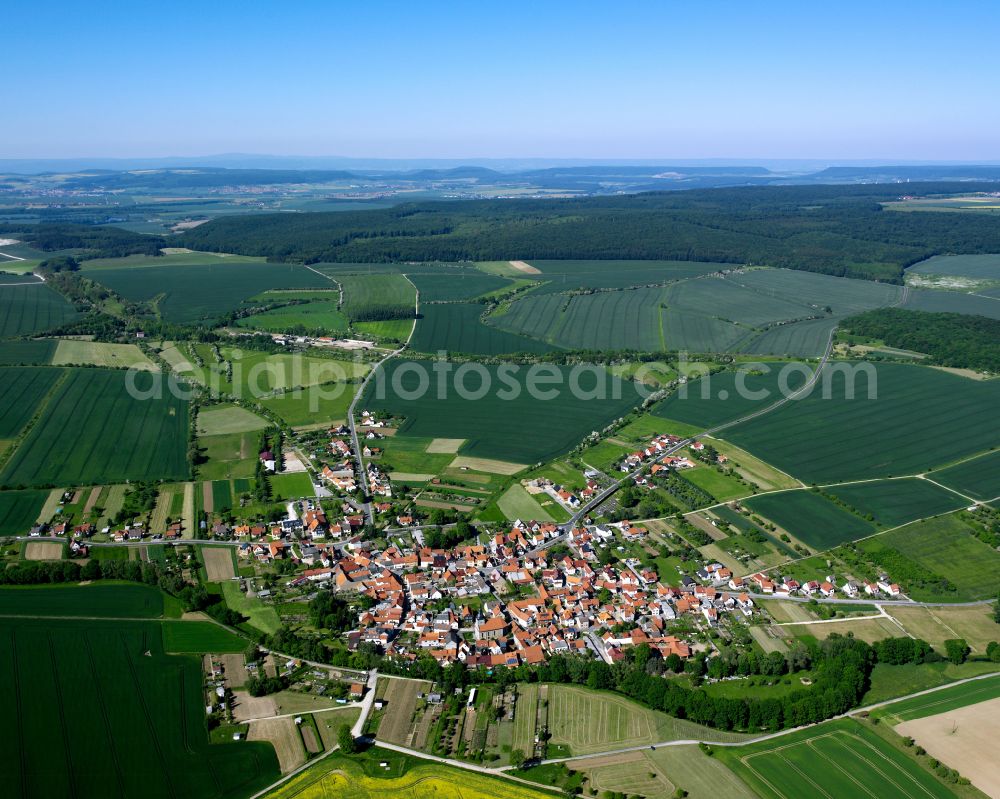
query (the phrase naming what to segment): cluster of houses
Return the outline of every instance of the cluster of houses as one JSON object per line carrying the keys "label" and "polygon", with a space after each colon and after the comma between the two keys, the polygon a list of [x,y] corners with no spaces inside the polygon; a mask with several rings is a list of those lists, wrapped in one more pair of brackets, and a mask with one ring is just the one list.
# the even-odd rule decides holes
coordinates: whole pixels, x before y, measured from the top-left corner
{"label": "cluster of houses", "polygon": [[524,485],[529,494],[537,494],[544,493],[553,499],[565,509],[572,512],[591,500],[600,492],[601,488],[594,476],[587,475],[584,489],[576,490],[557,484],[550,480],[543,477],[525,481]]}
{"label": "cluster of houses", "polygon": [[[349,432],[347,427],[341,425],[330,429],[331,437],[328,446],[329,453],[333,456],[333,463],[325,464],[320,474],[322,479],[329,485],[341,493],[352,493],[358,489],[355,458],[348,440]],[[382,437],[376,430],[386,424],[382,421],[374,419],[369,411],[363,411],[361,422],[365,444],[361,452],[365,459],[378,458],[382,453],[382,449],[369,443]],[[389,477],[373,462],[369,460],[365,468],[369,490],[373,496],[392,497],[392,491]]]}
{"label": "cluster of houses", "polygon": [[357,546],[362,542],[361,533],[365,523],[364,516],[347,503],[341,505],[342,516],[330,518],[319,504],[312,500],[303,500],[301,516],[270,523],[240,524],[231,528],[223,522],[217,522],[211,529],[215,538],[234,539],[241,542],[238,551],[240,557],[263,563],[289,558],[308,565],[335,557],[333,544],[324,544],[328,539],[338,541],[340,545]]}
{"label": "cluster of houses", "polygon": [[797,596],[831,598],[835,597],[838,591],[848,598],[855,598],[863,594],[872,597],[884,596],[894,598],[901,596],[901,588],[886,575],[880,575],[877,581],[861,580],[863,581],[848,580],[838,587],[833,576],[827,576],[821,581],[814,580],[803,583],[788,577],[770,577],[762,573],[757,573],[745,579],[734,577],[729,584],[735,589],[743,589],[747,583],[751,584],[759,593],[773,595],[777,598]]}
{"label": "cluster of houses", "polygon": [[[573,543],[606,534],[606,529],[576,529],[569,538],[569,552],[561,548],[554,554],[540,547],[560,537],[560,529],[552,523],[517,522],[485,543],[444,549],[390,547],[378,552],[368,543],[319,546],[315,565],[296,576],[290,585],[328,585],[332,590],[366,595],[370,600],[359,613],[358,629],[348,634],[349,645],[376,644],[388,655],[410,660],[428,654],[443,663],[461,662],[470,667],[497,667],[539,663],[556,654],[587,653],[614,663],[630,647],[645,643],[665,657],[689,658],[694,647],[669,631],[670,622],[686,616],[700,626],[715,626],[725,613],[753,614],[754,603],[746,591],[732,591],[686,578],[680,587],[662,585],[655,571],[632,561],[612,566],[596,563]],[[718,564],[711,564],[709,581],[721,584],[732,575]],[[625,523],[622,527],[629,532],[641,530]]]}
{"label": "cluster of houses", "polygon": [[[688,458],[670,456],[663,458],[666,452],[675,449],[682,439],[674,435],[657,435],[649,442],[645,448],[629,453],[619,464],[619,470],[625,474],[634,471],[649,461],[662,458],[662,463],[654,464],[653,470],[668,468],[681,469],[692,468],[696,465]],[[693,442],[688,446],[695,451],[700,451],[704,449],[704,445],[700,442]]]}

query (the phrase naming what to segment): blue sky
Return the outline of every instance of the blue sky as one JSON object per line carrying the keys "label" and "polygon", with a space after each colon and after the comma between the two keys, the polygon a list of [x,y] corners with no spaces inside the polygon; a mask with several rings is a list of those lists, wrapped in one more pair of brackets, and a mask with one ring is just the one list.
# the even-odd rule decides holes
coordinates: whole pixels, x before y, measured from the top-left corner
{"label": "blue sky", "polygon": [[1000,34],[1000,3],[877,0],[828,3],[703,0],[610,3],[548,0],[473,3],[292,0],[288,2],[21,2],[6,5],[0,157],[149,156],[238,152],[379,157],[772,158],[1000,160],[1000,67],[995,57]]}

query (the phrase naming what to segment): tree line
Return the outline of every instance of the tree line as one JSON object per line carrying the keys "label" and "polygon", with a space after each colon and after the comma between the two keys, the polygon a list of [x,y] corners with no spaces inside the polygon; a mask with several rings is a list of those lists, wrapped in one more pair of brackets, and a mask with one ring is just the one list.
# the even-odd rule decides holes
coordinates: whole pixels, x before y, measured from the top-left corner
{"label": "tree line", "polygon": [[[979,253],[1000,251],[1000,230],[989,217],[971,213],[940,213],[902,214],[884,210],[882,203],[898,198],[901,188],[891,185],[842,186],[748,187],[584,198],[410,203],[389,208],[363,211],[221,217],[184,233],[179,244],[195,249],[234,252],[285,261],[385,262],[532,259],[673,259],[776,266],[867,279],[901,282],[904,268],[932,255],[949,252]],[[912,183],[904,191],[915,196],[968,191],[968,184]]]}
{"label": "tree line", "polygon": [[889,346],[928,354],[929,362],[944,366],[995,372],[1000,371],[1000,319],[958,313],[917,311],[898,308],[885,308],[858,314],[842,321],[842,330],[860,339],[881,341]]}

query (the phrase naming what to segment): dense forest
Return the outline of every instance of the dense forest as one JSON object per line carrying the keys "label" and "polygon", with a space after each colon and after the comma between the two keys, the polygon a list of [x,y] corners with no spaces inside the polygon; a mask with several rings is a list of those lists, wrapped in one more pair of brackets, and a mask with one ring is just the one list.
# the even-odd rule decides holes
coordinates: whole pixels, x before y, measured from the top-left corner
{"label": "dense forest", "polygon": [[67,223],[33,223],[0,225],[0,235],[12,235],[38,249],[47,252],[75,250],[77,259],[115,257],[137,254],[159,256],[161,248],[168,245],[163,237],[137,233],[110,226],[91,225]]}
{"label": "dense forest", "polygon": [[996,372],[1000,372],[1000,320],[956,313],[938,313],[889,308],[884,308],[852,316],[842,321],[842,330],[862,339],[882,341],[889,346],[928,354],[930,362],[938,365]]}
{"label": "dense forest", "polygon": [[904,268],[931,255],[943,253],[980,253],[1000,251],[1000,228],[991,217],[970,213],[904,213],[884,209],[882,203],[906,195],[930,195],[968,191],[968,184],[913,183],[829,186],[749,187],[568,199],[440,202],[414,203],[366,211],[299,214],[274,214],[222,217],[185,233],[177,243],[195,249],[265,256],[275,260],[362,262],[441,260],[572,259],[677,259],[759,264],[901,283]]}

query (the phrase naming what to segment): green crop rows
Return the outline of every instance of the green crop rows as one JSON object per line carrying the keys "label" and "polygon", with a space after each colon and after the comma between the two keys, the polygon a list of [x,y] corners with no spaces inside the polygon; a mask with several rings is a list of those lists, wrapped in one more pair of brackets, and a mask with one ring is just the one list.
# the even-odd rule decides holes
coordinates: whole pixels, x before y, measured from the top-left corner
{"label": "green crop rows", "polygon": [[25,286],[9,286],[0,288],[0,338],[39,333],[74,320],[80,316],[72,305],[62,296],[47,286],[43,285],[27,285]]}
{"label": "green crop rows", "polygon": [[[564,378],[560,388],[545,384],[545,391],[557,390],[558,394],[554,399],[538,399],[530,396],[525,378],[527,367],[495,366],[481,367],[489,376],[492,391],[481,399],[462,399],[454,389],[452,380],[447,380],[445,399],[438,399],[437,382],[428,362],[415,362],[412,369],[407,361],[393,360],[385,365],[383,375],[372,380],[366,392],[363,407],[390,412],[407,418],[399,432],[415,436],[463,438],[468,439],[460,452],[465,455],[524,463],[534,463],[569,449],[592,431],[601,429],[614,419],[623,415],[638,403],[639,397],[631,382],[621,382],[619,399],[613,399],[610,381],[606,384],[608,399],[591,399],[574,396],[565,379],[570,371],[568,367],[546,367],[546,373],[555,372]],[[517,398],[506,400],[497,395],[507,387],[498,377],[498,369],[503,369],[520,389]],[[429,389],[413,399],[405,399],[393,390],[397,383],[404,394],[418,393],[421,380],[414,367],[426,371]],[[480,378],[470,374],[464,383],[471,393],[481,386]],[[580,386],[591,391],[597,384],[592,374],[581,378]],[[384,397],[379,397],[380,386],[384,387]],[[608,374],[599,369],[602,380]]]}
{"label": "green crop rows", "polygon": [[[58,483],[78,484],[123,482],[130,479],[174,478],[185,479],[189,473],[186,451],[188,420],[188,403],[173,396],[165,389],[163,398],[135,399],[127,392],[127,372],[95,369],[73,369],[56,397],[52,399],[31,431],[10,459],[0,477],[4,485],[42,485]],[[146,389],[159,375],[141,374],[135,384]]]}
{"label": "green crop rows", "polygon": [[457,353],[488,355],[523,352],[549,352],[552,347],[540,341],[483,324],[480,317],[484,309],[483,305],[466,303],[426,304],[421,306],[421,313],[411,344],[415,351],[432,353],[442,350]]}
{"label": "green crop rows", "polygon": [[223,263],[216,262],[190,265],[146,266],[87,269],[86,276],[135,301],[156,301],[161,317],[167,321],[181,324],[214,319],[238,308],[246,300],[268,289],[292,288],[331,288],[331,281],[300,265],[272,264],[251,262]]}
{"label": "green crop rows", "polygon": [[3,367],[0,371],[0,439],[10,439],[16,437],[34,414],[39,404],[51,390],[63,371],[55,368]]}
{"label": "green crop rows", "polygon": [[831,548],[843,543],[867,536],[874,532],[874,526],[838,506],[817,493],[806,490],[794,490],[786,492],[763,494],[744,501],[752,510],[769,519],[812,548],[820,550]]}
{"label": "green crop rows", "polygon": [[[948,463],[1000,444],[1000,427],[996,423],[996,410],[1000,405],[1000,381],[976,381],[915,365],[885,364],[859,366],[865,369],[855,375],[853,399],[849,395],[850,376],[830,366],[806,398],[795,400],[769,413],[729,429],[726,438],[805,482],[822,483],[920,473],[937,464]],[[870,399],[869,388],[876,389]]]}

